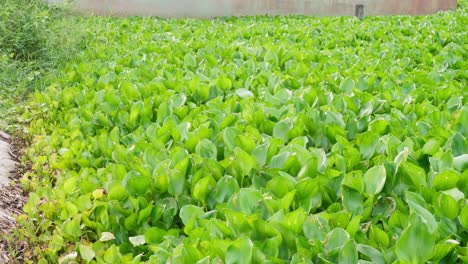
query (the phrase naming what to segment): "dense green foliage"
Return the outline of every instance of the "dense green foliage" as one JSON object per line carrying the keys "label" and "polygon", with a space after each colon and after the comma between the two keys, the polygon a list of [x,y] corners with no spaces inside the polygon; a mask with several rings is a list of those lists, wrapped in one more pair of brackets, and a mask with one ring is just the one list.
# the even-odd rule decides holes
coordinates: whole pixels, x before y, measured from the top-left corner
{"label": "dense green foliage", "polygon": [[33,162],[33,171],[21,180],[32,192],[20,221],[37,221],[43,263],[78,259],[93,263],[280,263],[418,263],[451,263],[467,261],[468,213],[468,108],[467,103],[468,45],[466,8],[426,17],[313,18],[297,17],[257,17],[208,20],[170,20],[147,18],[99,19],[100,27],[87,43],[89,47],[63,69],[66,74],[42,93],[36,93],[25,118],[33,118],[29,132],[36,136],[27,157]]}
{"label": "dense green foliage", "polygon": [[25,100],[27,93],[36,89],[42,89],[49,84],[50,78],[55,79],[61,72],[55,70],[61,65],[71,59],[79,47],[79,41],[82,34],[79,26],[75,23],[78,18],[73,16],[62,6],[50,6],[41,0],[0,0],[0,129],[12,132],[16,129],[12,127],[17,121],[18,114],[22,110],[17,106]]}

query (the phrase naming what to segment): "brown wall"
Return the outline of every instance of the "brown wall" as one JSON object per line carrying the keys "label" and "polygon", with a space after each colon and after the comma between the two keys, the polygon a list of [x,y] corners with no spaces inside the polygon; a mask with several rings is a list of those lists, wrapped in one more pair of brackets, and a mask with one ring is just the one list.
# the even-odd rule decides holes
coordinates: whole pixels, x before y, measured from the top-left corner
{"label": "brown wall", "polygon": [[87,11],[98,14],[123,15],[149,15],[165,17],[205,17],[255,15],[269,14],[274,15],[299,14],[310,15],[355,15],[355,5],[360,4],[364,5],[364,15],[383,15],[402,14],[417,15],[434,13],[438,11],[452,9],[456,8],[457,0],[77,0],[77,7],[81,10]]}

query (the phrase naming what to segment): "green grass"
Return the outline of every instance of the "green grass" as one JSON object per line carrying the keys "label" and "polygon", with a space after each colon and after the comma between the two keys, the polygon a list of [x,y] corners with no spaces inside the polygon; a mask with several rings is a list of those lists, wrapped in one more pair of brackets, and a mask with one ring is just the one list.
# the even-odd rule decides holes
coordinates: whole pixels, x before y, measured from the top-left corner
{"label": "green grass", "polygon": [[22,108],[27,100],[29,94],[37,90],[42,90],[61,74],[60,67],[73,58],[81,47],[80,42],[84,33],[83,29],[80,25],[81,18],[74,15],[64,6],[50,6],[39,0],[0,0],[0,21],[0,129],[12,133],[23,128],[22,122],[27,121],[19,119],[20,114],[25,110]]}

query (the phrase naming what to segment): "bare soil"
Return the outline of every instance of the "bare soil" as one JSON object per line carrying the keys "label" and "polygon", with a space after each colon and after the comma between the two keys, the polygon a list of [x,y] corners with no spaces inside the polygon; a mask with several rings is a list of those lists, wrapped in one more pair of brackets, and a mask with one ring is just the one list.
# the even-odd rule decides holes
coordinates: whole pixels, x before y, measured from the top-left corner
{"label": "bare soil", "polygon": [[18,157],[22,156],[24,150],[26,146],[26,142],[18,137],[11,138],[9,135],[0,131],[0,141],[2,148],[0,148],[2,160],[0,168],[0,177],[4,177],[0,189],[0,263],[22,263],[23,256],[28,247],[27,242],[14,239],[14,231],[17,227],[15,217],[23,213],[22,209],[28,198],[28,194],[22,188],[19,181],[26,167],[20,163]]}

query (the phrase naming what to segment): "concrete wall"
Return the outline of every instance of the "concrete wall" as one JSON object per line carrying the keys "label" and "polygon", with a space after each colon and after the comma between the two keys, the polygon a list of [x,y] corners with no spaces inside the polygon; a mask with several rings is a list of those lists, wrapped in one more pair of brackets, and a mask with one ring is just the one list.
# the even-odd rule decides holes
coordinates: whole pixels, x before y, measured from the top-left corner
{"label": "concrete wall", "polygon": [[438,11],[452,9],[456,8],[457,0],[75,0],[78,9],[97,14],[122,16],[133,15],[148,15],[164,17],[205,17],[228,16],[259,15],[266,14],[277,15],[298,14],[319,16],[326,15],[355,15],[357,5],[362,3],[364,15],[385,15],[402,14],[417,15],[434,13]]}

